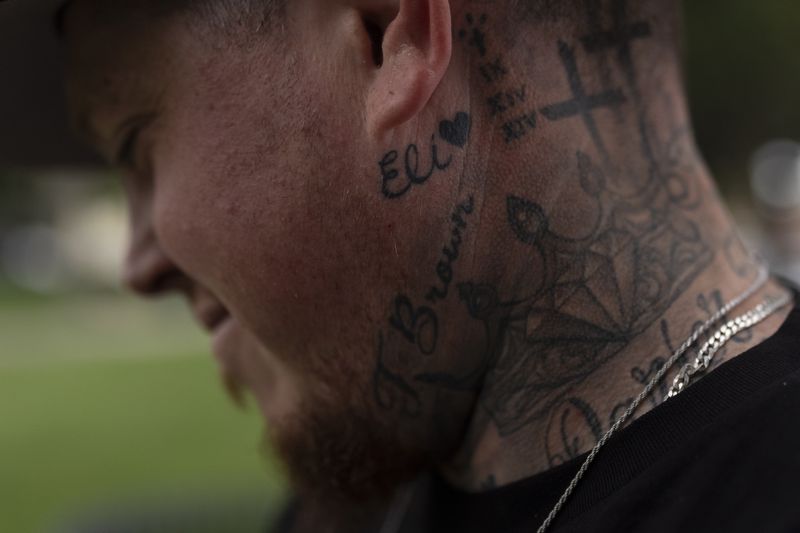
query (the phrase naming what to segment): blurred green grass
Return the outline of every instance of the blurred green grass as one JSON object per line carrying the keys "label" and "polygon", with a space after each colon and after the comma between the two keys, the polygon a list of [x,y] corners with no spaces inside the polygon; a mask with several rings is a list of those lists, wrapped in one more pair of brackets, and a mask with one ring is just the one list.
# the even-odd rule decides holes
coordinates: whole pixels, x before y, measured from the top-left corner
{"label": "blurred green grass", "polygon": [[3,291],[0,297],[0,532],[39,531],[65,516],[148,497],[157,499],[203,497],[244,491],[259,498],[263,493],[263,509],[253,510],[266,516],[270,504],[279,501],[283,485],[275,463],[258,452],[263,425],[254,408],[243,414],[232,407],[219,386],[216,368],[203,339],[174,300],[154,305],[114,293],[52,298],[32,297]]}

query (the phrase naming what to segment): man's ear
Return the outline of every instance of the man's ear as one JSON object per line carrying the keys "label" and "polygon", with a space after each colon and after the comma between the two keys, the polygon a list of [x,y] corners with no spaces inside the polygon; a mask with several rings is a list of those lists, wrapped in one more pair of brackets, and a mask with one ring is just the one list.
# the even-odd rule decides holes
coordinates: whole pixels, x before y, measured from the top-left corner
{"label": "man's ear", "polygon": [[380,61],[367,96],[367,116],[370,133],[380,137],[414,117],[423,109],[443,77],[449,65],[452,52],[452,27],[449,0],[396,0],[395,12],[385,18],[387,22],[385,28],[378,28],[371,35],[372,39],[383,39],[380,43],[373,42],[376,56]]}

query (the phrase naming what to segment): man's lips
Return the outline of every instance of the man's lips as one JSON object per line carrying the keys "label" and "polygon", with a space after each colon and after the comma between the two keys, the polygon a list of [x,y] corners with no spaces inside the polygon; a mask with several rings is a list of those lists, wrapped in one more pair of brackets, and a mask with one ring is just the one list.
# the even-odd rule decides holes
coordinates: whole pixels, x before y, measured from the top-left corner
{"label": "man's lips", "polygon": [[220,306],[217,306],[208,308],[195,310],[198,320],[209,333],[212,333],[226,321],[230,316],[227,310]]}
{"label": "man's lips", "polygon": [[231,396],[237,404],[241,404],[244,384],[240,375],[239,360],[241,349],[241,337],[237,321],[233,317],[222,305],[215,301],[213,304],[209,302],[198,302],[194,307],[194,314],[205,330],[211,335],[211,350],[218,364],[222,379]]}
{"label": "man's lips", "polygon": [[197,301],[193,306],[194,316],[211,337],[212,351],[225,372],[232,373],[235,355],[238,350],[236,335],[234,333],[236,322],[228,311],[219,301],[209,299]]}

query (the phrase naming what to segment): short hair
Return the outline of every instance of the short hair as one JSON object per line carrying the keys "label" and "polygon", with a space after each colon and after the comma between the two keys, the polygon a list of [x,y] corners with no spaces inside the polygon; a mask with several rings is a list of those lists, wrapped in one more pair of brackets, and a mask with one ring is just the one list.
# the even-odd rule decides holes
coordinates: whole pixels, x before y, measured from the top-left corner
{"label": "short hair", "polygon": [[273,28],[274,23],[282,17],[288,0],[172,0],[167,2],[157,2],[158,7],[167,4],[176,4],[171,11],[182,10],[194,15],[196,21],[207,27],[228,32],[235,32],[243,28],[251,28],[257,31]]}
{"label": "short hair", "polygon": [[[161,17],[184,13],[192,16],[193,21],[205,28],[211,28],[232,33],[241,29],[251,27],[257,30],[269,29],[284,13],[288,0],[117,0],[112,4],[118,6],[126,3],[128,9],[142,9],[150,16]],[[65,15],[74,0],[63,0],[55,13],[54,22],[57,35],[63,36]]]}

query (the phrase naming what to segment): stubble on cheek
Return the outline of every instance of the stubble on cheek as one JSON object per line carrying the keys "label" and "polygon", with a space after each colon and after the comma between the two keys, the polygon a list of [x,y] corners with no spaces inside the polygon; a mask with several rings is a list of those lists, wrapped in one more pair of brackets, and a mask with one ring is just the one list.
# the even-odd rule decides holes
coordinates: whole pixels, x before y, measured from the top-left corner
{"label": "stubble on cheek", "polygon": [[397,485],[410,479],[428,462],[424,451],[404,444],[396,422],[379,416],[370,400],[370,367],[361,364],[355,354],[294,354],[306,359],[302,365],[288,365],[269,354],[260,353],[244,362],[246,385],[254,394],[264,415],[265,427],[261,450],[268,457],[278,456],[285,464],[290,483],[304,500],[335,503],[376,502],[387,498]]}
{"label": "stubble on cheek", "polygon": [[[207,177],[204,188],[196,193],[193,213],[205,213],[191,240],[176,237],[182,258],[235,310],[270,351],[259,348],[245,358],[243,375],[223,377],[223,382],[235,402],[245,386],[254,393],[267,425],[265,448],[277,451],[287,464],[290,479],[299,492],[311,495],[325,495],[333,501],[373,499],[389,492],[429,462],[424,451],[414,447],[412,438],[397,438],[403,429],[375,408],[372,393],[374,332],[384,313],[384,292],[408,278],[403,242],[385,236],[395,230],[381,208],[365,209],[373,193],[374,180],[353,181],[353,175],[368,176],[376,172],[372,160],[357,172],[340,154],[353,150],[352,144],[318,146],[317,139],[347,138],[333,125],[305,112],[287,131],[299,133],[282,139],[280,152],[259,143],[263,131],[253,113],[220,130],[205,122],[200,129],[209,134],[199,147],[205,157],[193,161],[193,167]],[[220,103],[205,120],[220,116]],[[333,166],[329,154],[339,154]]]}

